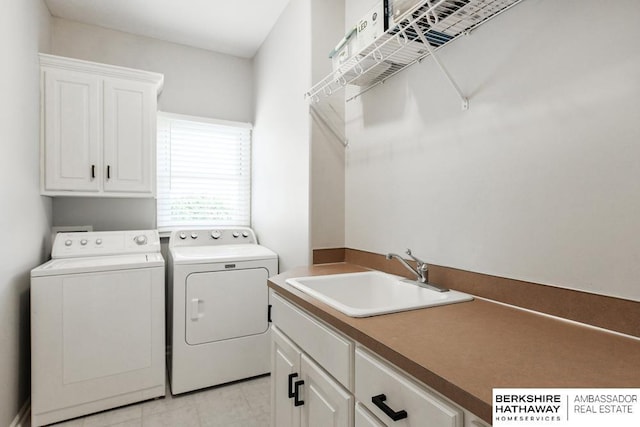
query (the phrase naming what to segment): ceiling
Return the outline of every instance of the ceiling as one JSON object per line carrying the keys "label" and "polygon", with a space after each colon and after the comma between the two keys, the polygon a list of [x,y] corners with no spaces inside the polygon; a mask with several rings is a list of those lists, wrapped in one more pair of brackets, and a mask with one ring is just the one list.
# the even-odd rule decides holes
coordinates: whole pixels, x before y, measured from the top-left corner
{"label": "ceiling", "polygon": [[44,0],[53,16],[79,22],[182,44],[251,59],[260,47],[289,1],[290,0]]}

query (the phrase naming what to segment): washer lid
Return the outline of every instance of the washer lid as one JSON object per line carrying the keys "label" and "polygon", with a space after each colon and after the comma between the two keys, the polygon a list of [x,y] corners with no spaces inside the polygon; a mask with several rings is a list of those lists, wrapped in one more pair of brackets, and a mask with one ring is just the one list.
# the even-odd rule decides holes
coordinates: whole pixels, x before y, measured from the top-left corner
{"label": "washer lid", "polygon": [[264,246],[253,244],[239,244],[235,245],[205,246],[175,247],[170,249],[174,264],[191,264],[217,262],[245,261],[277,258],[277,254]]}
{"label": "washer lid", "polygon": [[70,258],[54,259],[36,268],[31,271],[31,277],[51,276],[55,275],[84,273],[144,268],[159,267],[164,267],[164,260],[160,253],[151,253],[147,254],[136,254],[95,257]]}

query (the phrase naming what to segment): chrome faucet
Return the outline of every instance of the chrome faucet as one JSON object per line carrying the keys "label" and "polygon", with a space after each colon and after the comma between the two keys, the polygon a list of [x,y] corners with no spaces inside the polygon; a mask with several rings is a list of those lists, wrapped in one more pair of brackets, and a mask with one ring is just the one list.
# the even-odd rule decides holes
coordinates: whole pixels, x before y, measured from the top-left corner
{"label": "chrome faucet", "polygon": [[426,283],[427,281],[426,275],[428,268],[427,264],[414,256],[412,254],[410,249],[406,249],[406,254],[412,258],[417,264],[417,268],[414,268],[409,264],[399,255],[394,253],[390,253],[385,256],[389,260],[395,258],[405,267],[409,270],[416,275],[417,280],[421,283]]}
{"label": "chrome faucet", "polygon": [[411,282],[427,288],[441,292],[449,291],[449,289],[439,287],[439,286],[427,283],[427,279],[426,274],[428,270],[428,265],[423,261],[413,255],[410,249],[406,249],[406,253],[412,260],[416,262],[416,268],[412,267],[408,262],[399,255],[394,253],[388,253],[385,258],[389,260],[395,258],[406,268],[416,275],[416,281],[411,281]]}

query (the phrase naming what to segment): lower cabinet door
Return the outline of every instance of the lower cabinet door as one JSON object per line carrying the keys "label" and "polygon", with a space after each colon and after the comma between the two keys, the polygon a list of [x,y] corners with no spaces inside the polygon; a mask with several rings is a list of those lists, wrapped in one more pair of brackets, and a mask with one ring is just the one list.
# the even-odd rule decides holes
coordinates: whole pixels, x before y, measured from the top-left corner
{"label": "lower cabinet door", "polygon": [[305,427],[348,427],[353,426],[353,419],[354,397],[309,358],[303,353],[301,357],[301,367],[303,382],[303,390],[298,400],[303,402],[301,425]]}
{"label": "lower cabinet door", "polygon": [[[301,352],[280,330],[273,326],[272,329],[272,345],[271,402],[271,425],[281,427],[296,427],[300,425],[300,406],[295,406],[292,395],[296,383],[300,384],[300,360]],[[300,390],[300,385],[296,388]]]}
{"label": "lower cabinet door", "polygon": [[361,403],[357,402],[355,406],[355,427],[387,427],[383,423],[370,413]]}

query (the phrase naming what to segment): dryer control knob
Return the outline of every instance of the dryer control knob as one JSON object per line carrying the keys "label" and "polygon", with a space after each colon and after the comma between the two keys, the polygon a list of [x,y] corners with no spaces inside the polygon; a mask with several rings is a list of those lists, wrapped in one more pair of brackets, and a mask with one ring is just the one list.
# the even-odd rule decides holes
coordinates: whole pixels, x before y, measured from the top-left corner
{"label": "dryer control knob", "polygon": [[249,237],[249,233],[246,231],[245,230],[242,234],[243,237],[245,238]]}
{"label": "dryer control knob", "polygon": [[236,231],[237,232],[233,232],[232,234],[234,238],[238,238],[240,234],[240,233]]}
{"label": "dryer control knob", "polygon": [[147,237],[144,235],[139,235],[135,237],[134,240],[137,245],[145,245],[147,242]]}
{"label": "dryer control knob", "polygon": [[198,234],[196,232],[192,232],[194,233],[191,233],[191,237],[192,239],[196,239],[198,238]]}
{"label": "dryer control knob", "polygon": [[103,239],[98,238],[98,240],[97,238],[95,242],[96,244],[97,245],[101,245],[103,241],[101,240]]}
{"label": "dryer control knob", "polygon": [[218,239],[221,237],[221,232],[219,230],[215,230],[211,232],[211,236],[212,238],[217,240]]}
{"label": "dryer control knob", "polygon": [[65,242],[65,246],[67,246],[67,247],[72,245],[72,240],[66,240]]}
{"label": "dryer control knob", "polygon": [[80,242],[80,243],[82,246],[86,246],[88,242],[88,240],[86,239],[82,239]]}
{"label": "dryer control knob", "polygon": [[184,239],[182,240],[186,239],[187,236],[186,235],[184,232],[181,232],[179,235],[180,239]]}

